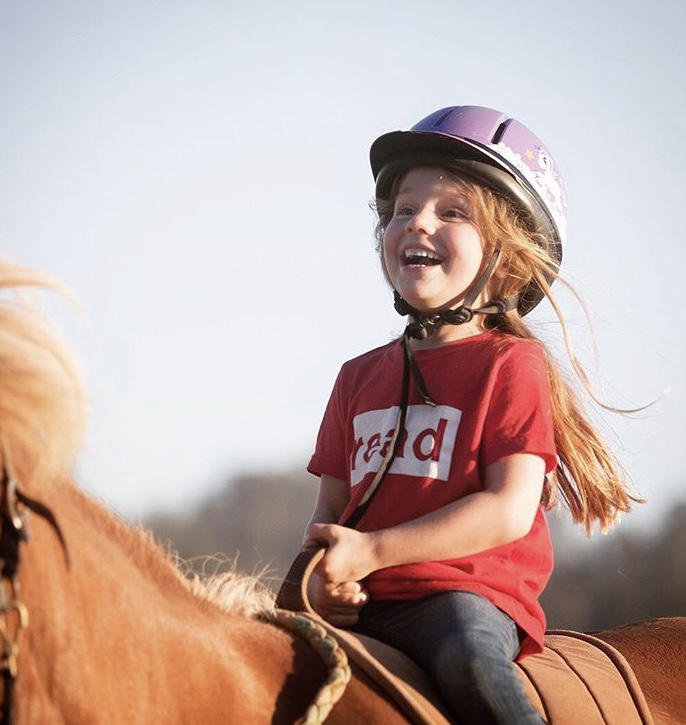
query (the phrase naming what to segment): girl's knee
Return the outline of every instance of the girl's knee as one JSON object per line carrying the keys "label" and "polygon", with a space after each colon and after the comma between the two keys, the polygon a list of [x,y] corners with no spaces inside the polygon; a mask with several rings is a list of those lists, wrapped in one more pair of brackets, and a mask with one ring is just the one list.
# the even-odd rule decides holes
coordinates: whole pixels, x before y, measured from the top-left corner
{"label": "girl's knee", "polygon": [[465,696],[476,693],[486,696],[501,687],[514,676],[512,661],[507,657],[484,653],[483,646],[478,642],[468,637],[437,644],[431,675],[441,692],[448,690]]}
{"label": "girl's knee", "polygon": [[477,687],[479,681],[488,670],[482,662],[483,656],[476,643],[470,642],[468,638],[460,638],[459,640],[445,641],[436,645],[435,655],[432,665],[432,676],[439,685],[440,689],[447,687],[470,691]]}

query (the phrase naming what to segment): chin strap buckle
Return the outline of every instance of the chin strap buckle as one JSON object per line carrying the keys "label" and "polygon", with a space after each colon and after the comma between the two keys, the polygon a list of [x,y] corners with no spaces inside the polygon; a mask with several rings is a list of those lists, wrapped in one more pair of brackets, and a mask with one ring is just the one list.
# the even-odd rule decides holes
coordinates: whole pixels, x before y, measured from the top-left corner
{"label": "chin strap buckle", "polygon": [[404,336],[419,340],[425,340],[445,324],[460,325],[470,322],[476,314],[492,315],[501,314],[516,309],[518,304],[518,298],[515,296],[493,300],[483,307],[475,309],[462,305],[455,309],[447,309],[429,316],[424,315],[410,306],[410,305],[394,291],[395,300],[394,307],[400,314],[409,315],[414,319],[405,327]]}

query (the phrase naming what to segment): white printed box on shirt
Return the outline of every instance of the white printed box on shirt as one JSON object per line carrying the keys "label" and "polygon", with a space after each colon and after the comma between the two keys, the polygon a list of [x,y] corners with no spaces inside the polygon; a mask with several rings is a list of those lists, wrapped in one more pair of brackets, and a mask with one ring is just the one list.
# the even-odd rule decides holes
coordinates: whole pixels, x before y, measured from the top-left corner
{"label": "white printed box on shirt", "polygon": [[[448,406],[432,406],[422,404],[408,406],[404,430],[401,435],[398,451],[389,472],[444,481],[448,479],[457,432],[462,414],[461,410]],[[369,411],[356,416],[353,421],[355,443],[350,462],[350,478],[352,487],[359,484],[367,473],[377,471],[387,451],[395,426],[399,408],[395,406],[385,409]]]}

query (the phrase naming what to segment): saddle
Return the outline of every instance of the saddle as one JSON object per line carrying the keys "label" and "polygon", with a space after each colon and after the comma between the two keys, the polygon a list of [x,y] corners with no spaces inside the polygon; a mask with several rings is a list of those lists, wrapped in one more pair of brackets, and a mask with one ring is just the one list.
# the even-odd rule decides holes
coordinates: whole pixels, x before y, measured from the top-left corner
{"label": "saddle", "polygon": [[[629,664],[620,652],[610,645],[592,635],[569,631],[556,630],[546,633],[543,652],[513,665],[532,703],[544,720],[551,725],[655,725],[638,682]],[[305,549],[296,557],[275,601],[279,608],[304,612],[318,621],[346,652],[348,659],[366,674],[386,694],[413,725],[450,725],[450,721],[428,677],[410,658],[392,647],[366,636],[356,634],[328,625],[311,607],[307,595],[307,583],[312,572],[324,553],[324,549]]]}

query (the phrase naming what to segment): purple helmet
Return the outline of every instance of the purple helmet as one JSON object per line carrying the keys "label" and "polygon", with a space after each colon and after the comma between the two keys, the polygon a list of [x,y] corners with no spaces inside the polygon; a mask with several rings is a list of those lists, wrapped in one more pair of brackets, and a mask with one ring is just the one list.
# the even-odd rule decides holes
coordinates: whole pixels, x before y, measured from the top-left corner
{"label": "purple helmet", "polygon": [[[509,199],[527,215],[532,229],[546,237],[550,257],[559,264],[562,258],[562,248],[566,234],[565,197],[561,178],[552,157],[538,137],[516,120],[496,110],[478,106],[455,106],[438,110],[419,122],[408,131],[395,131],[381,136],[371,145],[370,160],[376,184],[376,198],[389,198],[394,178],[417,165],[437,165],[452,168],[495,190]],[[542,298],[543,292],[534,285],[521,297],[518,306],[521,315],[527,314]]]}

